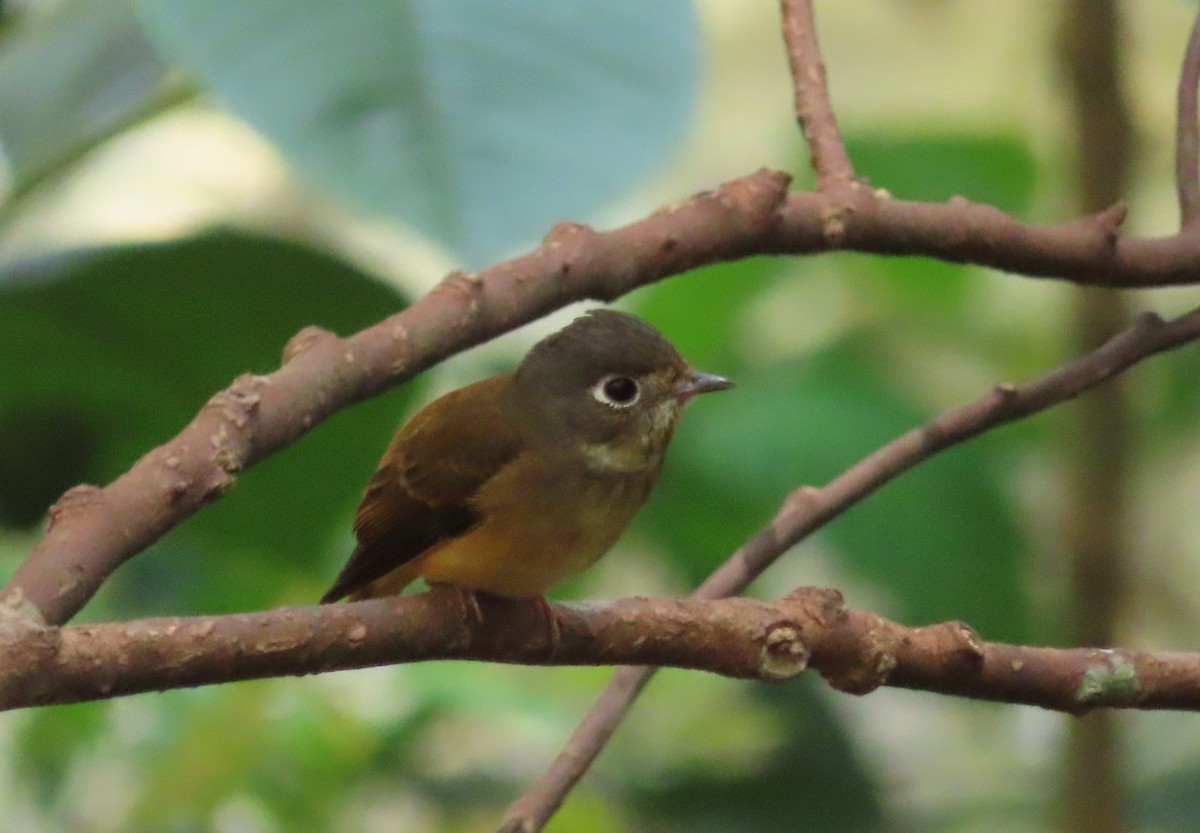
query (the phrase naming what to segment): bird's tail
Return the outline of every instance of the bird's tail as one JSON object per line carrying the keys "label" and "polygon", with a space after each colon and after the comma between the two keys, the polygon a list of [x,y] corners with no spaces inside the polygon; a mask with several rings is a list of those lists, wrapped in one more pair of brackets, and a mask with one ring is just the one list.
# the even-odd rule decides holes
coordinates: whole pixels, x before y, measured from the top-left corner
{"label": "bird's tail", "polygon": [[331,588],[320,599],[321,605],[335,602],[345,597],[349,602],[400,594],[409,585],[418,578],[418,562],[410,561],[366,584],[359,585],[354,576],[340,576]]}

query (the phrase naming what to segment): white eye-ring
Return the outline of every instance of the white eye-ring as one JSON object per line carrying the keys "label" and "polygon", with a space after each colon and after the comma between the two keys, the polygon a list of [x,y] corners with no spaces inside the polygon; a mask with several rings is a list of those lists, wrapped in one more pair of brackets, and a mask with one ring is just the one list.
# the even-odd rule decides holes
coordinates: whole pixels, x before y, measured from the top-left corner
{"label": "white eye-ring", "polygon": [[625,409],[634,405],[640,397],[641,391],[640,386],[636,380],[628,376],[614,374],[604,377],[592,389],[592,395],[598,402],[617,409]]}

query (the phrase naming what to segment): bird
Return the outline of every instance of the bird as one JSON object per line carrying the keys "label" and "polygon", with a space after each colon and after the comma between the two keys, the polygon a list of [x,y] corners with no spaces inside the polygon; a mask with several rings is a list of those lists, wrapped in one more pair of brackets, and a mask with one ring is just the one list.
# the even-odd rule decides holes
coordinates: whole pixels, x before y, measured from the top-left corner
{"label": "bird", "polygon": [[476,594],[534,600],[548,613],[547,591],[585,571],[612,547],[649,496],[659,477],[665,453],[684,409],[696,395],[732,388],[730,379],[693,369],[658,329],[634,315],[605,308],[589,312],[534,345],[516,368],[447,393],[420,410],[399,430],[369,481],[352,525],[357,544],[321,603],[398,595],[419,577],[431,586],[449,585],[464,595],[481,621]]}

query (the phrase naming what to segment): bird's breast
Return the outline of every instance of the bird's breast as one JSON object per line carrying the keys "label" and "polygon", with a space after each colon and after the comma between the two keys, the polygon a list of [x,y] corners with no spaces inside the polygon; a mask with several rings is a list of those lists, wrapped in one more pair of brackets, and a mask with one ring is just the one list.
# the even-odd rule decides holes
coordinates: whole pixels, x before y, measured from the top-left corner
{"label": "bird's breast", "polygon": [[424,558],[420,574],[429,581],[451,583],[508,597],[536,596],[586,570],[614,544],[647,498],[657,478],[657,469],[600,476],[576,465],[550,466],[533,457],[518,459],[489,482],[480,493],[476,502],[483,521],[469,532],[435,549]]}

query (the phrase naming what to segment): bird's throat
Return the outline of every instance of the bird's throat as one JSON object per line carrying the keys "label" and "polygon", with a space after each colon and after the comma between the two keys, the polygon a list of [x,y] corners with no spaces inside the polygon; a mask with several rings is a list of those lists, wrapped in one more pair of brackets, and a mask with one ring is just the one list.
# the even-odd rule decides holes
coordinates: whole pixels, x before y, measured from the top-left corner
{"label": "bird's throat", "polygon": [[604,474],[647,472],[657,469],[661,464],[665,450],[673,434],[682,406],[672,397],[649,411],[634,425],[633,430],[624,431],[608,441],[582,445],[582,453],[588,467],[593,472]]}

